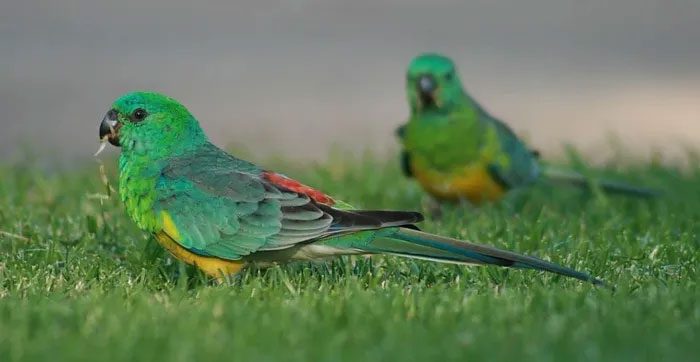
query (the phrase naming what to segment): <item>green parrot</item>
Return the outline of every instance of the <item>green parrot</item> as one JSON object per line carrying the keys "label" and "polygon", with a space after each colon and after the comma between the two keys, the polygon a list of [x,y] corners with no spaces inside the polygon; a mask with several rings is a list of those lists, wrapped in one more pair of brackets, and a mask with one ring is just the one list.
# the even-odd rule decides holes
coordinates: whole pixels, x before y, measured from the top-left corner
{"label": "green parrot", "polygon": [[98,130],[103,146],[106,141],[121,148],[119,160],[119,194],[127,212],[139,228],[154,235],[158,242],[176,258],[197,267],[207,274],[219,279],[236,273],[248,263],[264,264],[298,260],[310,260],[343,255],[372,254],[386,254],[451,263],[492,265],[548,271],[599,285],[603,282],[586,274],[536,258],[477,244],[421,232],[414,224],[424,219],[420,213],[406,211],[354,210],[320,191],[278,173],[260,168],[252,163],[236,158],[212,144],[189,111],[177,101],[164,95],[151,92],[130,92],[118,98],[104,117]]}
{"label": "green parrot", "polygon": [[[396,131],[403,146],[401,157],[402,170],[409,177],[414,177],[425,190],[436,199],[442,201],[467,200],[474,204],[501,199],[509,190],[529,185],[543,177],[550,181],[575,185],[581,187],[590,187],[590,181],[579,173],[544,167],[539,160],[539,154],[526,146],[506,124],[491,115],[466,93],[460,81],[454,64],[449,58],[439,54],[428,53],[415,57],[408,67],[406,85],[407,96],[410,107],[410,119]],[[609,181],[598,181],[598,185],[604,191],[642,197],[657,196],[657,191]]]}

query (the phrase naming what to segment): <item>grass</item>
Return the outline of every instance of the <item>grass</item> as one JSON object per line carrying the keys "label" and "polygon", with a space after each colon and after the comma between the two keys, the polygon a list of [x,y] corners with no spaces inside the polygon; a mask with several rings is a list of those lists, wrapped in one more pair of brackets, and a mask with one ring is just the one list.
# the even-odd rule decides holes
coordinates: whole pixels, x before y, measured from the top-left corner
{"label": "grass", "polygon": [[[421,226],[427,231],[478,241],[534,255],[593,273],[618,286],[615,292],[572,280],[538,272],[484,267],[472,268],[387,257],[349,258],[318,264],[293,264],[262,270],[246,270],[230,285],[215,285],[198,273],[172,260],[146,235],[133,227],[114,194],[109,198],[96,167],[48,174],[29,166],[0,166],[0,355],[3,361],[62,360],[226,360],[344,361],[363,360],[499,360],[574,361],[605,360],[624,361],[695,360],[700,352],[700,273],[700,165],[696,160],[685,166],[611,164],[592,173],[639,181],[668,190],[663,198],[646,202],[542,185],[510,196],[505,202],[480,208],[447,207],[441,220],[428,220]],[[420,209],[424,198],[416,184],[401,177],[396,165],[367,157],[357,160],[336,160],[320,166],[280,165],[289,174],[361,207]]]}

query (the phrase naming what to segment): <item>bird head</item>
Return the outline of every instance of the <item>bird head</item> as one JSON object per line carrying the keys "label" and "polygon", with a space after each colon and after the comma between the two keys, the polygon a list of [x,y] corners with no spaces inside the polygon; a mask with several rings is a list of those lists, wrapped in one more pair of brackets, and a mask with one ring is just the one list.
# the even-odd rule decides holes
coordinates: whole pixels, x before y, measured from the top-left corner
{"label": "bird head", "polygon": [[464,93],[453,62],[449,58],[439,54],[430,53],[420,55],[413,59],[408,68],[406,78],[406,86],[407,96],[412,112],[439,111],[445,111],[459,102]]}
{"label": "bird head", "polygon": [[152,156],[176,154],[195,144],[206,142],[206,138],[197,121],[184,106],[177,101],[167,96],[153,92],[136,91],[124,94],[115,101],[100,123],[99,130],[99,135],[102,145],[98,153],[102,150],[106,142],[121,148],[126,152],[133,152],[148,153]]}

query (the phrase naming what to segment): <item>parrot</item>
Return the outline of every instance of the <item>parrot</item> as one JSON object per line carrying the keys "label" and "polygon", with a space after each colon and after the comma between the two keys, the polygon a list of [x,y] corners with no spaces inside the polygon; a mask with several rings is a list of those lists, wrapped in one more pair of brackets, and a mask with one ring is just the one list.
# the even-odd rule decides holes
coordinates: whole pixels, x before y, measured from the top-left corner
{"label": "parrot", "polygon": [[[451,59],[441,54],[425,53],[414,58],[409,65],[406,75],[406,90],[410,111],[409,120],[395,131],[401,143],[400,160],[401,169],[407,177],[414,178],[425,191],[438,201],[447,202],[466,201],[474,205],[501,200],[510,190],[522,188],[542,179],[555,183],[569,184],[583,188],[591,187],[591,183],[586,177],[576,172],[545,167],[540,161],[538,152],[529,148],[505,123],[489,113],[465,91],[460,81],[455,65]],[[659,195],[659,191],[610,181],[596,182],[602,191],[646,198]]]}
{"label": "parrot", "polygon": [[357,209],[322,192],[282,174],[262,168],[250,162],[237,158],[210,142],[196,118],[178,101],[160,93],[148,91],[135,91],[127,93],[116,99],[101,121],[99,128],[100,151],[107,142],[120,148],[118,163],[118,194],[127,214],[141,230],[154,236],[158,243],[176,259],[194,266],[215,279],[229,278],[251,264],[266,266],[292,261],[308,261],[346,255],[363,255],[384,254],[449,263],[487,265],[545,271],[577,279],[597,285],[604,285],[603,281],[590,275],[537,258],[495,248],[420,231],[415,224],[424,219],[419,212]]}

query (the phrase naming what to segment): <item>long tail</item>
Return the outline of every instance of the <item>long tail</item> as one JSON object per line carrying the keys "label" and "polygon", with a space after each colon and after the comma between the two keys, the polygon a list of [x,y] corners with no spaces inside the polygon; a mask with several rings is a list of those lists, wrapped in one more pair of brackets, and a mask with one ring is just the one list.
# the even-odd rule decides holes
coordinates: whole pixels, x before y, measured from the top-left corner
{"label": "long tail", "polygon": [[351,240],[345,239],[344,246],[372,253],[385,253],[408,257],[435,261],[468,264],[496,265],[506,267],[542,270],[593,283],[595,285],[606,285],[603,281],[584,273],[536,258],[487,246],[435,235],[404,227],[378,230],[371,238],[355,238]]}
{"label": "long tail", "polygon": [[644,198],[651,198],[661,196],[662,192],[659,190],[631,185],[626,183],[607,180],[593,180],[577,172],[562,170],[548,167],[544,169],[544,176],[548,181],[559,184],[564,184],[586,189],[591,188],[594,183],[604,192],[612,194],[616,194]]}

